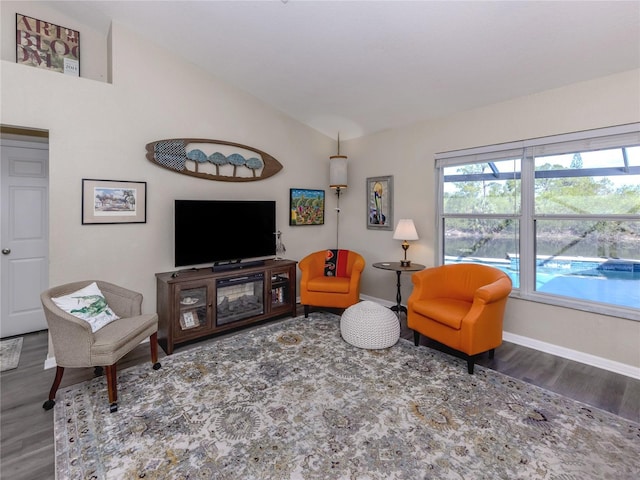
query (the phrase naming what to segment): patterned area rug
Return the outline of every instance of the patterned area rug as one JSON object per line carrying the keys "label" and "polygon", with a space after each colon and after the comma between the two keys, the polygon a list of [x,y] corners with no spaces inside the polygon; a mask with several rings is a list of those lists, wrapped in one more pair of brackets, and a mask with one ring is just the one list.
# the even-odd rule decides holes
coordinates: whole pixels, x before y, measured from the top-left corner
{"label": "patterned area rug", "polygon": [[14,369],[18,366],[23,342],[23,337],[17,337],[8,339],[0,340],[0,371],[4,371]]}
{"label": "patterned area rug", "polygon": [[266,325],[162,358],[163,368],[155,372],[148,363],[119,372],[119,411],[110,415],[104,377],[60,390],[55,408],[56,478],[143,479],[480,479],[636,479],[640,477],[640,425],[476,365],[476,375],[467,375],[466,362],[402,339],[388,350],[361,350],[346,343],[340,338],[339,316],[314,312],[308,320],[300,317]]}

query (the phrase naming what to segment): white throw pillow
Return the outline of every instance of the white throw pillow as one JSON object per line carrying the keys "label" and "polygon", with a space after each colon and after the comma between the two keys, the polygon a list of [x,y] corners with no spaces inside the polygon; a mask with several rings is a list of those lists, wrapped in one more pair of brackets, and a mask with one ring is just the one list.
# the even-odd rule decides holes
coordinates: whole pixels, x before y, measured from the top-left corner
{"label": "white throw pillow", "polygon": [[93,333],[109,323],[120,318],[110,309],[104,296],[94,281],[90,285],[70,294],[51,299],[57,306],[66,312],[89,323]]}

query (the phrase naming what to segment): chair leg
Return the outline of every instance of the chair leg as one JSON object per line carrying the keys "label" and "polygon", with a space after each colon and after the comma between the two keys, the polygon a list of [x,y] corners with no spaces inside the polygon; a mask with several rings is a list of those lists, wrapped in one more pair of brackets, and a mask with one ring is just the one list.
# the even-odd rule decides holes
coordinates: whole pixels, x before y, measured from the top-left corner
{"label": "chair leg", "polygon": [[106,366],[106,373],[108,393],[110,408],[110,413],[116,412],[118,408],[117,403],[117,373],[116,364]]}
{"label": "chair leg", "polygon": [[161,368],[161,364],[158,361],[158,343],[157,339],[158,335],[155,331],[150,337],[151,360],[153,364],[153,370],[157,370]]}
{"label": "chair leg", "polygon": [[495,353],[495,349],[491,349],[490,351],[489,349],[489,359],[494,359]]}
{"label": "chair leg", "polygon": [[468,356],[467,359],[468,374],[472,374],[474,373],[474,369],[475,359],[473,356]]}
{"label": "chair leg", "polygon": [[304,305],[304,314],[305,318],[308,318],[309,311],[309,307],[308,305]]}
{"label": "chair leg", "polygon": [[64,371],[64,367],[57,366],[56,370],[56,374],[49,394],[48,400],[44,402],[43,407],[46,410],[50,410],[55,404],[55,397],[63,376]]}
{"label": "chair leg", "polygon": [[[111,413],[118,411],[117,398],[117,369],[116,364],[106,366],[106,371],[108,394]],[[158,352],[157,331],[150,336],[150,344],[151,358],[153,365],[153,369],[157,370],[161,368],[161,365],[158,361]]]}
{"label": "chair leg", "polygon": [[414,330],[413,334],[414,338],[414,345],[417,346],[419,345],[420,337],[420,333]]}

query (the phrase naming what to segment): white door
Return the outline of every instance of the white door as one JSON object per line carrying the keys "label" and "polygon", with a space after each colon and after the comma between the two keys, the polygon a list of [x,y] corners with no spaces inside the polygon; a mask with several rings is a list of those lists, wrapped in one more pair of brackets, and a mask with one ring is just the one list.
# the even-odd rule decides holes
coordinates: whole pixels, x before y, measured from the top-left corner
{"label": "white door", "polygon": [[39,298],[40,292],[48,288],[48,145],[34,142],[26,142],[3,139],[0,143],[1,154],[0,211],[0,338],[46,329],[47,325]]}

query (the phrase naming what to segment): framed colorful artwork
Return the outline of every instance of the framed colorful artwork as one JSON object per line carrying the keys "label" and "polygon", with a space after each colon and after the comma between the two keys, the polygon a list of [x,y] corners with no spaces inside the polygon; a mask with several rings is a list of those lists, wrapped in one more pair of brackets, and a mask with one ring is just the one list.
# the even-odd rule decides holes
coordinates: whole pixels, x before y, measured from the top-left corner
{"label": "framed colorful artwork", "polygon": [[289,225],[293,226],[312,225],[320,225],[324,224],[325,196],[325,190],[316,190],[292,188],[290,191],[290,220]]}
{"label": "framed colorful artwork", "polygon": [[82,179],[82,224],[105,224],[128,223],[146,223],[146,182],[88,179]]}
{"label": "framed colorful artwork", "polygon": [[367,225],[367,229],[382,230],[393,230],[393,176],[382,176],[378,177],[370,177],[366,179]]}

